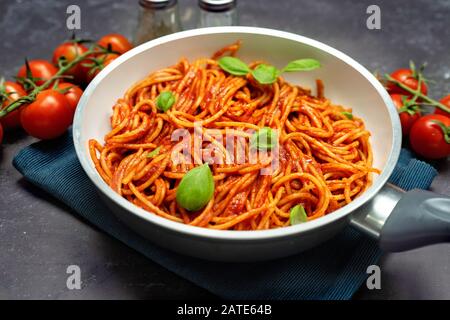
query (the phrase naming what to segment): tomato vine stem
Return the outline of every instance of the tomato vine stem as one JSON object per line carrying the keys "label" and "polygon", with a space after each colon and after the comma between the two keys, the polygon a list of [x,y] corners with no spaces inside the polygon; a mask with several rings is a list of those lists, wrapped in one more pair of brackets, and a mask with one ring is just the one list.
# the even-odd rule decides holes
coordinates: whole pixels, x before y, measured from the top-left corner
{"label": "tomato vine stem", "polygon": [[426,102],[444,111],[450,113],[450,108],[447,107],[441,103],[431,98],[424,94],[420,91],[420,86],[418,90],[415,90],[405,85],[399,81],[393,78],[389,75],[385,74],[386,79],[390,81],[398,86],[404,90],[410,93],[415,96],[415,97],[420,98]]}
{"label": "tomato vine stem", "polygon": [[5,108],[0,111],[0,118],[4,117],[9,113],[17,109],[21,106],[25,104],[33,102],[36,98],[39,93],[44,90],[48,88],[55,80],[59,79],[64,78],[64,73],[70,69],[77,64],[88,58],[91,54],[108,54],[112,52],[110,50],[97,45],[94,45],[81,55],[79,55],[73,60],[64,65],[59,64],[57,73],[55,74],[49,79],[39,86],[35,86],[33,90],[29,94],[18,99]]}

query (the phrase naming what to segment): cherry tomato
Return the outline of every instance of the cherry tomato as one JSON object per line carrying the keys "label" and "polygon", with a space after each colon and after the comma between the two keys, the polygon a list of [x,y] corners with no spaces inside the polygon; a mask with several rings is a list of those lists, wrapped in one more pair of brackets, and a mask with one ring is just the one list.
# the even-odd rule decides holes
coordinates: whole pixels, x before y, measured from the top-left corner
{"label": "cherry tomato", "polygon": [[[79,56],[85,53],[88,49],[81,44],[76,43],[72,42],[65,42],[59,46],[54,50],[52,62],[57,66],[59,59],[65,58],[66,62],[71,62]],[[80,84],[84,83],[86,76],[86,70],[82,67],[83,61],[81,61],[71,68],[65,72],[65,74],[73,77],[73,82]]]}
{"label": "cherry tomato", "polygon": [[21,114],[21,122],[23,127],[27,133],[34,137],[42,139],[53,139],[63,134],[71,124],[73,116],[73,111],[64,95],[53,89],[41,91],[37,96],[36,100],[25,108],[23,110]]}
{"label": "cherry tomato", "polygon": [[[402,133],[405,137],[406,136],[408,135],[412,126],[421,116],[420,110],[419,110],[412,108],[404,108],[403,101],[403,97],[406,97],[405,96],[398,94],[390,94],[391,98],[399,111],[399,115],[401,123],[402,129]],[[405,100],[408,101],[409,99]],[[409,109],[407,110],[404,109]]]}
{"label": "cherry tomato", "polygon": [[446,142],[444,130],[436,123],[433,121],[439,121],[446,127],[447,137],[450,130],[450,118],[446,117],[442,115],[430,114],[419,119],[412,127],[410,133],[410,140],[411,148],[418,154],[428,159],[439,159],[450,155],[450,143]]}
{"label": "cherry tomato", "polygon": [[[26,95],[26,93],[24,89],[21,85],[14,82],[9,81],[5,81],[2,88],[0,90],[2,93],[2,100],[1,109],[5,108],[18,99]],[[5,129],[10,129],[17,128],[21,126],[20,121],[20,113],[24,106],[21,106],[20,108],[8,113],[5,117],[0,118],[0,122]]]}
{"label": "cherry tomato", "polygon": [[[413,71],[409,69],[399,69],[395,71],[389,75],[394,79],[414,90],[418,90],[418,81],[413,75]],[[408,96],[411,96],[411,94],[405,90],[399,87],[393,83],[388,83],[388,88],[389,93],[396,93]],[[428,92],[428,87],[423,81],[421,84],[421,91],[425,96]]]}
{"label": "cherry tomato", "polygon": [[[44,60],[29,60],[29,65],[32,77],[39,79],[34,81],[38,85],[42,85],[46,81],[56,74],[58,70],[53,64],[48,61]],[[17,77],[20,78],[27,78],[26,65],[23,65],[19,70]]]}
{"label": "cherry tomato", "polygon": [[110,44],[112,50],[119,53],[120,54],[122,54],[126,52],[132,48],[132,46],[128,39],[122,35],[118,34],[110,34],[103,36],[97,43],[101,46],[107,49]]}
{"label": "cherry tomato", "polygon": [[95,57],[96,62],[91,64],[92,66],[87,74],[87,77],[88,83],[94,79],[97,74],[102,70],[109,64],[118,57],[120,56],[116,54],[101,54]]}
{"label": "cherry tomato", "polygon": [[1,124],[0,125],[0,145],[2,143],[3,137],[3,128]]}
{"label": "cherry tomato", "polygon": [[[441,103],[449,108],[450,108],[450,94],[440,100]],[[450,113],[445,111],[438,108],[435,108],[435,109],[434,113],[437,114],[446,115],[444,116],[450,117]]]}
{"label": "cherry tomato", "polygon": [[72,116],[74,114],[79,101],[83,93],[83,90],[79,87],[75,85],[68,83],[60,83],[56,86],[58,90],[64,91],[64,95],[73,113]]}

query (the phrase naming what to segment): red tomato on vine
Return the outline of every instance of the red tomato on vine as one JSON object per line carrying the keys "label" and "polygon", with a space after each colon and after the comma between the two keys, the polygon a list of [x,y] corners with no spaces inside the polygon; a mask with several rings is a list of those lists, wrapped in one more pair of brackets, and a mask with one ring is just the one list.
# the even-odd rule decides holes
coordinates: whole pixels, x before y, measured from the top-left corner
{"label": "red tomato on vine", "polygon": [[41,139],[52,139],[61,135],[65,132],[72,122],[73,116],[73,111],[64,95],[56,90],[50,89],[41,92],[37,95],[36,100],[26,107],[23,110],[21,114],[21,123],[26,132],[32,136]]}
{"label": "red tomato on vine", "polygon": [[[12,103],[22,97],[26,96],[26,92],[23,87],[19,84],[14,82],[6,81],[0,85],[0,109],[3,109],[7,107]],[[4,117],[0,118],[0,122],[5,129],[10,129],[17,128],[21,126],[20,121],[20,114],[23,107],[14,110],[10,112]]]}
{"label": "red tomato on vine", "polygon": [[410,140],[411,148],[418,154],[428,159],[438,159],[447,157],[450,153],[450,118],[442,115],[430,114],[419,119],[412,127],[410,133]]}

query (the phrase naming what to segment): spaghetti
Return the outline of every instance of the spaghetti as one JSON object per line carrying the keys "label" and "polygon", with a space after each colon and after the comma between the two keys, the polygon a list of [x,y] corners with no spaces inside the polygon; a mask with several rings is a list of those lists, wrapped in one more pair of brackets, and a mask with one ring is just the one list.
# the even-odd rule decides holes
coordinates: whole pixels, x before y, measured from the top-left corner
{"label": "spaghetti", "polygon": [[[317,81],[317,96],[313,96],[310,90],[288,83],[280,76],[274,84],[261,85],[250,75],[240,77],[227,74],[218,66],[217,59],[225,54],[234,55],[239,48],[239,42],[217,51],[210,59],[199,59],[190,63],[184,58],[175,65],[152,73],[131,87],[114,106],[110,121],[112,129],[105,137],[104,145],[92,138],[89,142],[90,154],[96,169],[103,179],[116,192],[131,202],[153,214],[178,222],[200,227],[224,230],[258,230],[290,226],[290,210],[299,204],[303,207],[309,221],[330,213],[349,203],[365,191],[372,184],[371,172],[380,173],[372,165],[373,157],[369,140],[370,134],[365,128],[362,120],[350,114],[350,110],[332,103],[324,97],[322,81]],[[279,166],[269,175],[262,175],[260,170],[270,165],[266,158],[250,164],[247,157],[244,163],[234,164],[226,163],[210,165],[215,185],[214,194],[205,207],[196,212],[190,212],[180,206],[176,200],[177,188],[185,173],[197,166],[199,162],[183,163],[175,162],[172,156],[180,144],[171,140],[172,132],[181,128],[194,134],[196,122],[200,122],[202,133],[208,136],[208,130],[213,129],[221,135],[230,132],[245,139],[241,146],[245,151],[250,148],[250,135],[245,131],[268,127],[278,130],[278,152]],[[173,92],[176,101],[171,108],[165,112],[158,110],[156,103],[159,94],[168,91]],[[217,147],[216,155],[226,157],[225,142],[211,136],[209,140]],[[195,161],[202,156],[192,148],[188,150]],[[262,62],[258,61],[250,64],[249,68],[254,68]]]}

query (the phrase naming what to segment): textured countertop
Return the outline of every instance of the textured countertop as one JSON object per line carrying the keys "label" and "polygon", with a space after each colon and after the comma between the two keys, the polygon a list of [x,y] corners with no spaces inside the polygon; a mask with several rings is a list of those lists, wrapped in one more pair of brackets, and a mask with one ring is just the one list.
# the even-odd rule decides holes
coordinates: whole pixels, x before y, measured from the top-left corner
{"label": "textured countertop", "polygon": [[[35,140],[20,132],[6,133],[0,156],[0,298],[37,299],[134,299],[148,298],[215,299],[213,295],[166,270],[71,214],[69,209],[24,180],[11,164],[13,156],[22,148]],[[432,85],[431,96],[438,98],[450,92],[450,29],[447,24],[450,17],[450,0],[399,0],[395,1],[321,0],[308,1],[304,0],[240,0],[238,6],[241,25],[267,27],[298,33],[321,41],[345,52],[371,70],[389,71],[399,67],[406,67],[410,58],[418,63],[428,61],[426,74],[437,83]],[[81,8],[82,29],[78,36],[94,39],[109,32],[119,32],[131,37],[136,21],[137,1],[101,0],[79,1],[35,1],[17,0],[0,2],[0,28],[2,35],[0,46],[0,74],[11,79],[25,58],[50,58],[52,48],[71,35],[65,26],[66,9],[69,4],[78,4]],[[385,254],[380,262],[382,289],[373,291],[363,288],[355,295],[355,299],[450,299],[450,244],[441,244],[403,253]],[[450,180],[449,159],[434,164],[440,173],[432,185],[432,191],[450,195]],[[196,0],[180,0],[181,19],[187,29],[196,24]],[[378,4],[381,9],[381,30],[367,30],[366,25],[366,8],[371,4]],[[81,266],[83,290],[68,290],[66,268],[74,264]]]}

